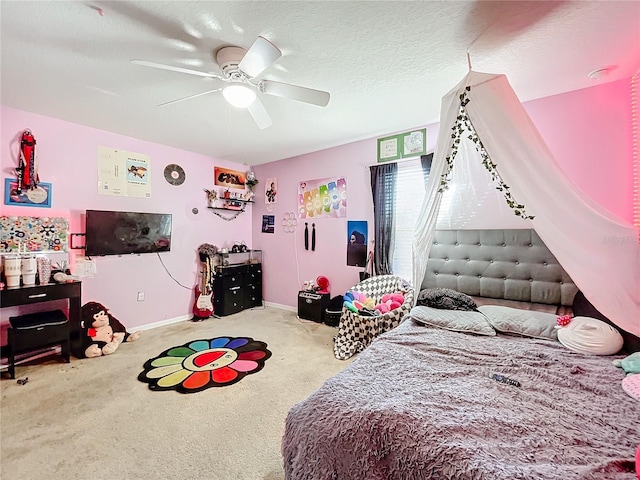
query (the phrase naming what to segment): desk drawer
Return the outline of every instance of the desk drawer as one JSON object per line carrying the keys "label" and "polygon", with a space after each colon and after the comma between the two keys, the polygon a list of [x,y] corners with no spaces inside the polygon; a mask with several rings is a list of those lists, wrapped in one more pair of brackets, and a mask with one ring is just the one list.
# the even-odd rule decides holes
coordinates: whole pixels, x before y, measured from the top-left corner
{"label": "desk drawer", "polygon": [[2,307],[8,307],[61,299],[66,299],[81,296],[81,282],[75,282],[73,283],[39,285],[24,287],[10,288],[6,288],[0,292],[1,301]]}

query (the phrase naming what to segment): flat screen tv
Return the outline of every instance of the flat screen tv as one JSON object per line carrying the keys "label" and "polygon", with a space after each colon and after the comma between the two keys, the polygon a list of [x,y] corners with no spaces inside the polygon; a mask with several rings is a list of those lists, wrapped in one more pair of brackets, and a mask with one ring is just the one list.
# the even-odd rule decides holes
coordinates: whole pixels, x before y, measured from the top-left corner
{"label": "flat screen tv", "polygon": [[86,229],[85,256],[94,256],[117,255],[152,253],[170,251],[171,242],[172,218],[170,214],[108,211],[96,210],[86,210]]}

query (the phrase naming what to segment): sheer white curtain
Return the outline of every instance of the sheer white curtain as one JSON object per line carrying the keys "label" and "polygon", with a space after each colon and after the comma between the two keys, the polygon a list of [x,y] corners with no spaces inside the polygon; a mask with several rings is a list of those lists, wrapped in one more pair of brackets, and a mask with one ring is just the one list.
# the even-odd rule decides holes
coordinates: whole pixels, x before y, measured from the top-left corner
{"label": "sheer white curtain", "polygon": [[398,163],[396,182],[396,198],[394,210],[395,227],[392,260],[392,272],[410,282],[413,274],[412,251],[413,238],[417,219],[422,207],[421,202],[425,192],[425,186],[422,163],[418,157],[414,160],[409,160]]}
{"label": "sheer white curtain", "polygon": [[[446,166],[446,158],[451,155],[454,139],[451,133],[459,114],[461,95],[466,95],[469,101],[465,108],[472,125],[503,180],[517,201],[525,205],[527,214],[535,216],[531,223],[538,234],[592,304],[621,328],[640,336],[640,233],[638,229],[620,220],[583,193],[561,170],[503,74],[497,75],[469,72],[461,82],[443,98],[438,141],[427,189],[415,233],[413,253],[414,260],[413,283],[418,289],[424,274],[442,197],[440,182]],[[453,160],[454,170],[460,166],[457,157]]]}

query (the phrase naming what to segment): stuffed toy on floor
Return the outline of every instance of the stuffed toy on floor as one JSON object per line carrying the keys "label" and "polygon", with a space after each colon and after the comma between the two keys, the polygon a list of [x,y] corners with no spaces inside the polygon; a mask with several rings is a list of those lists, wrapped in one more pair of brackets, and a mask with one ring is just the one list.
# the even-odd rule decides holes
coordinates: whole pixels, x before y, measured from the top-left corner
{"label": "stuffed toy on floor", "polygon": [[98,302],[89,302],[81,307],[81,323],[82,349],[80,353],[85,357],[90,358],[114,353],[122,342],[132,342],[137,340],[140,336],[140,332],[128,333],[126,329],[119,320],[114,317],[109,313],[108,309]]}

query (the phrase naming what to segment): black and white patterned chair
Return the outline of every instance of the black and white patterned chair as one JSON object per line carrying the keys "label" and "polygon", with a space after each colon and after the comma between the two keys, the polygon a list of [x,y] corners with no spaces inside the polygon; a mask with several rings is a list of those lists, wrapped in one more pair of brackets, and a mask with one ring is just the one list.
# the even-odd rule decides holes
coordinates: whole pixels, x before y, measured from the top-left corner
{"label": "black and white patterned chair", "polygon": [[392,275],[379,275],[367,279],[353,286],[350,290],[364,293],[368,297],[373,298],[377,305],[384,294],[400,292],[404,294],[405,300],[402,306],[382,315],[372,316],[363,316],[349,310],[343,306],[337,334],[334,338],[334,354],[337,359],[345,360],[362,351],[379,335],[396,327],[409,312],[413,305],[414,290],[405,280],[400,277]]}

